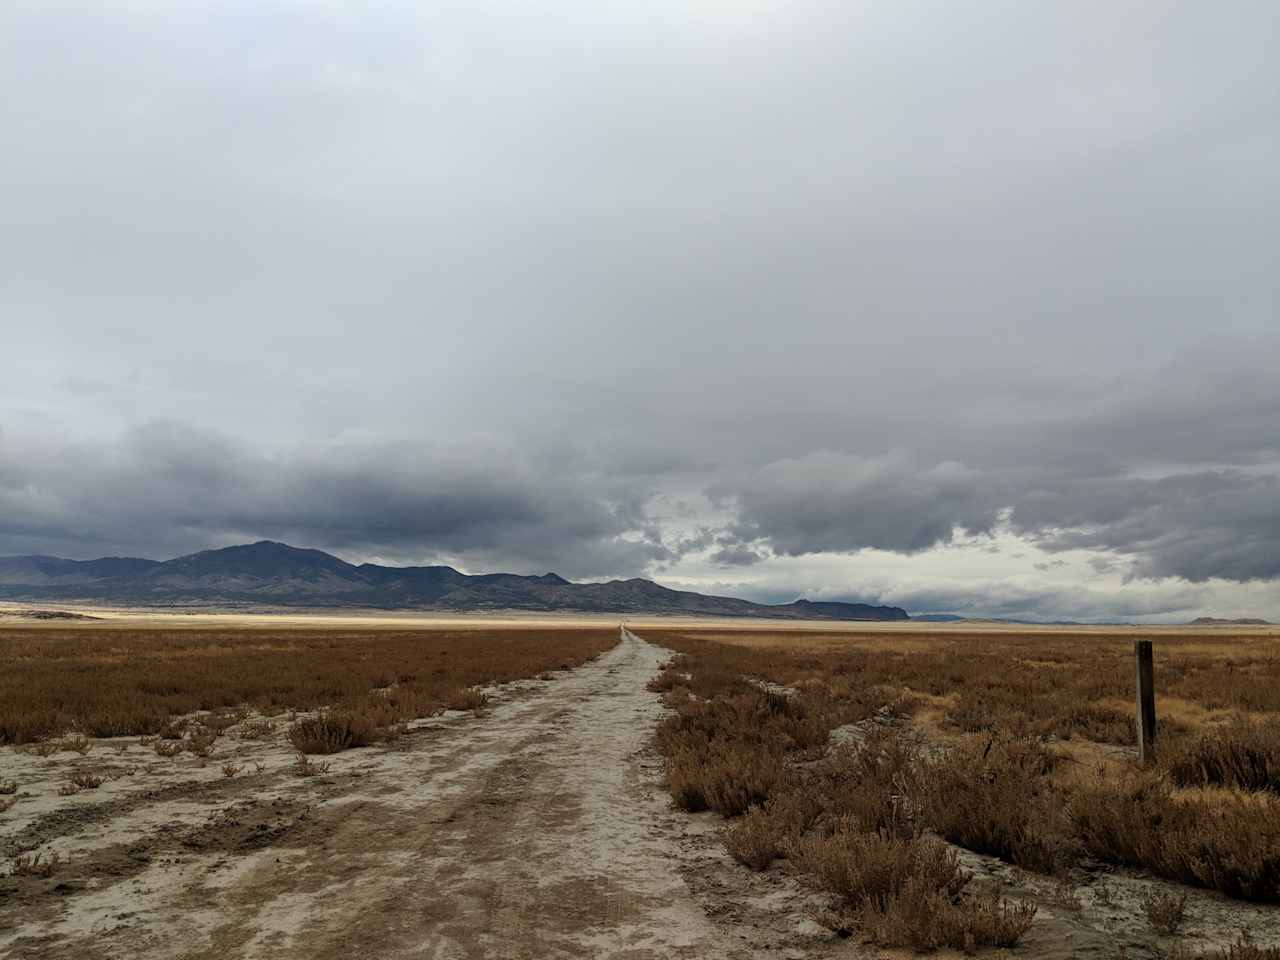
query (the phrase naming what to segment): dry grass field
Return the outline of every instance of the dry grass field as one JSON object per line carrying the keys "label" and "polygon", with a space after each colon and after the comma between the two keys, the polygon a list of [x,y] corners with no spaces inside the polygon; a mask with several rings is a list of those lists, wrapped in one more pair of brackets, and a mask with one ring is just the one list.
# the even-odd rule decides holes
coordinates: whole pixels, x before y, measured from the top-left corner
{"label": "dry grass field", "polygon": [[[1280,957],[1280,927],[1269,906],[1280,901],[1280,653],[1274,635],[1166,635],[1157,640],[1156,671],[1160,718],[1158,761],[1142,769],[1133,750],[1133,634],[1088,633],[771,631],[645,630],[645,638],[681,652],[654,684],[675,712],[657,734],[675,803],[690,811],[711,810],[733,820],[725,835],[731,855],[754,870],[784,869],[830,895],[832,924],[882,946],[970,948],[1013,944],[1049,913],[1118,917],[1108,879],[1155,878],[1124,925],[1150,928],[1131,945],[1160,955],[1201,945],[1212,955]],[[1011,896],[1009,885],[969,884],[960,861],[966,850],[1013,866],[1028,892],[1042,879],[1040,896]]]}
{"label": "dry grass field", "polygon": [[[325,710],[325,720],[336,736],[345,726],[354,746],[394,735],[400,724],[453,707],[479,706],[474,688],[576,666],[614,643],[615,631],[582,629],[407,630],[295,629],[148,629],[97,627],[0,630],[0,744],[23,744],[65,734],[93,738],[164,734],[172,740],[172,720],[203,714],[194,724],[213,734],[251,712],[270,717],[289,711]],[[305,752],[335,752],[325,748]]]}
{"label": "dry grass field", "polygon": [[389,957],[880,958],[920,951],[1109,960],[1275,960],[1280,954],[1280,655],[1275,633],[1156,631],[1159,760],[1140,768],[1133,747],[1133,631],[651,621],[630,631],[593,624],[481,621],[436,626],[370,619],[209,618],[18,625],[0,630],[0,956],[17,960],[258,957],[335,960],[356,954]]}

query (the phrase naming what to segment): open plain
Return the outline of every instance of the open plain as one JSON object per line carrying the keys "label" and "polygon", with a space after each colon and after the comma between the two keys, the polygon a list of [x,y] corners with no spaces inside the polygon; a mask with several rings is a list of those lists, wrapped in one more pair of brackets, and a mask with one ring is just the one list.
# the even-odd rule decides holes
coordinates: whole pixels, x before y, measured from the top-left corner
{"label": "open plain", "polygon": [[[1053,957],[1273,956],[1280,939],[1276,716],[1280,711],[1274,631],[1155,629],[1161,731],[1159,763],[1142,770],[1132,754],[1132,630],[748,623],[644,618],[626,625],[523,618],[416,621],[411,618],[138,617],[98,610],[96,623],[31,622],[0,629],[0,956],[9,958],[422,957],[853,957],[938,949]],[[946,873],[932,895],[920,884]]]}

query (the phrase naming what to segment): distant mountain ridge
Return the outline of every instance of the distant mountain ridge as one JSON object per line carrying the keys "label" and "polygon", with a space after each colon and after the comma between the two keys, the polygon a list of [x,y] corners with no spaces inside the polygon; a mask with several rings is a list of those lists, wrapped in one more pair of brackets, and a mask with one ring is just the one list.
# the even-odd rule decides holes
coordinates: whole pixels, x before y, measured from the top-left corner
{"label": "distant mountain ridge", "polygon": [[1259,618],[1225,618],[1205,616],[1191,621],[1189,625],[1206,626],[1238,626],[1273,625],[1270,621]]}
{"label": "distant mountain ridge", "polygon": [[0,557],[0,598],[15,600],[82,600],[157,606],[234,605],[389,608],[452,611],[517,610],[555,612],[692,614],[713,616],[882,621],[911,619],[902,608],[858,603],[802,601],[773,605],[670,589],[641,578],[595,583],[573,583],[551,572],[537,577],[500,573],[468,576],[449,566],[395,567],[367,564],[354,565],[325,552],[265,541],[200,552],[165,561],[115,557],[80,562],[45,556]]}

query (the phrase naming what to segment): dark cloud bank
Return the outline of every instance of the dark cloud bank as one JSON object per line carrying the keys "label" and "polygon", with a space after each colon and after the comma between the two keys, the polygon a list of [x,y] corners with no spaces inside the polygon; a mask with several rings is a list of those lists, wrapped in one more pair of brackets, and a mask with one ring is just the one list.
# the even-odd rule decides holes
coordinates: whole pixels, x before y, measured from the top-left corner
{"label": "dark cloud bank", "polygon": [[[1125,611],[1166,604],[1171,577],[1192,603],[1211,603],[1197,584],[1280,579],[1280,68],[1271,48],[1280,20],[1275,4],[1241,2],[1179,10],[999,3],[975,10],[934,3],[651,4],[629,11],[563,0],[538,11],[514,4],[230,4],[204,9],[19,2],[0,11],[0,82],[22,94],[0,101],[5,170],[0,179],[0,314],[7,371],[0,383],[0,553],[168,555],[262,536],[364,557],[595,577],[701,569],[753,576],[749,590],[764,598],[786,560],[873,548],[925,559],[957,532],[1012,534],[1053,555],[1085,550],[1095,571],[1128,576]],[[1027,564],[1040,582],[1006,587],[1010,605],[1109,610],[1061,567]],[[968,597],[925,584],[878,598],[920,609],[972,604]]]}
{"label": "dark cloud bank", "polygon": [[[339,445],[268,456],[218,433],[157,421],[105,443],[22,442],[12,435],[0,436],[0,534],[11,551],[168,553],[263,536],[391,559],[455,558],[475,567],[503,566],[528,571],[554,568],[571,576],[627,576],[708,548],[711,562],[727,567],[757,565],[765,552],[783,556],[875,549],[913,554],[951,541],[957,531],[980,534],[1009,529],[1049,551],[1101,550],[1130,561],[1133,577],[1246,580],[1280,578],[1280,479],[1267,468],[1221,468],[1202,463],[1163,468],[1160,476],[1144,477],[1098,462],[1046,466],[1016,462],[1021,446],[1011,437],[998,462],[939,460],[901,448],[876,458],[826,450],[766,463],[717,464],[705,492],[731,509],[734,519],[722,529],[684,538],[668,534],[652,512],[651,501],[672,474],[621,470],[611,459],[588,452],[523,453],[515,446],[430,448],[419,443]],[[1080,435],[1076,423],[1036,425],[1040,442],[1054,444],[1060,432]]]}

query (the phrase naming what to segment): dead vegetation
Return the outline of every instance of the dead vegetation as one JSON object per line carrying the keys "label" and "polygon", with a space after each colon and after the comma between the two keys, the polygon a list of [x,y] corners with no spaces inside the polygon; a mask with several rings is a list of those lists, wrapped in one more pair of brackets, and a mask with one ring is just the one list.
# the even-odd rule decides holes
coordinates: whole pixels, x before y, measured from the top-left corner
{"label": "dead vegetation", "polygon": [[488,702],[488,696],[480,689],[476,687],[468,687],[456,690],[448,696],[444,704],[448,709],[464,711],[477,710],[483,708]]}
{"label": "dead vegetation", "polygon": [[386,738],[370,718],[349,712],[323,711],[316,716],[299,720],[288,729],[288,739],[301,754],[330,754],[356,747],[366,746],[375,741]]}
{"label": "dead vegetation", "polygon": [[46,855],[37,852],[17,855],[12,861],[10,872],[12,876],[48,878],[56,872],[63,863],[62,859],[56,854]]}
{"label": "dead vegetation", "polygon": [[303,753],[299,753],[292,767],[293,772],[299,777],[308,777],[320,775],[328,772],[330,768],[330,763],[319,763],[312,761]]}
{"label": "dead vegetation", "polygon": [[1269,719],[1263,722],[1253,722],[1237,717],[1230,724],[1210,732],[1182,738],[1163,750],[1162,762],[1172,781],[1181,787],[1225,787],[1248,791],[1268,791],[1280,794],[1280,719]]}
{"label": "dead vegetation", "polygon": [[[68,749],[84,754],[93,748],[92,737],[158,736],[153,749],[163,757],[186,751],[205,757],[221,732],[254,712],[267,718],[288,711],[329,710],[322,728],[292,729],[289,734],[321,752],[345,741],[349,747],[391,735],[401,723],[448,708],[475,709],[485,704],[482,687],[578,665],[616,644],[617,630],[588,628],[463,630],[137,629],[90,626],[64,629],[8,627],[0,630],[0,744],[28,745],[41,756]],[[260,721],[247,736],[271,737],[270,721]],[[182,718],[201,714],[199,727],[192,730]]]}
{"label": "dead vegetation", "polygon": [[943,947],[1011,946],[1026,932],[1035,916],[1036,907],[984,893],[960,897],[970,880],[952,849],[935,839],[918,835],[906,824],[870,828],[866,818],[844,815],[830,830],[793,833],[784,845],[794,868],[837,899],[839,912],[870,941],[885,946],[907,946],[921,951]]}
{"label": "dead vegetation", "polygon": [[1072,825],[1085,850],[1098,860],[1147,870],[1160,877],[1219,891],[1233,898],[1269,903],[1280,902],[1280,807],[1270,795],[1179,792],[1157,772],[1134,771],[1115,776],[1101,776],[1085,786],[1064,793],[1071,805]]}
{"label": "dead vegetation", "polygon": [[[1013,944],[1031,923],[1034,907],[973,892],[941,839],[1062,881],[1084,860],[1120,865],[1254,902],[1280,902],[1280,715],[1280,694],[1269,690],[1280,656],[1259,643],[1216,647],[1200,638],[1168,642],[1158,653],[1157,676],[1164,703],[1159,762],[1145,768],[1115,746],[1132,744],[1132,726],[1122,704],[1132,698],[1132,638],[1032,636],[939,637],[933,643],[914,635],[897,650],[893,638],[786,636],[772,638],[650,630],[645,636],[681,653],[651,685],[675,710],[657,732],[674,803],[687,810],[711,810],[732,819],[724,834],[730,855],[753,870],[768,870],[778,863],[831,895],[848,927],[873,944],[921,949]],[[1186,896],[1160,893],[1143,906],[1152,928],[1170,936],[1185,924]],[[1240,946],[1231,958],[1256,956]]]}
{"label": "dead vegetation", "polygon": [[264,719],[245,722],[241,724],[237,734],[239,739],[250,741],[259,741],[270,740],[275,734],[274,724],[269,720]]}
{"label": "dead vegetation", "polygon": [[1015,943],[1033,919],[1035,908],[980,895],[960,896],[970,879],[944,844],[920,835],[918,824],[898,793],[916,773],[914,752],[907,743],[880,732],[862,749],[844,749],[827,756],[824,748],[832,728],[871,717],[885,701],[884,690],[862,690],[842,681],[842,697],[825,688],[808,687],[793,696],[763,688],[746,677],[772,674],[737,663],[735,653],[721,648],[686,652],[659,683],[677,712],[659,726],[656,743],[667,760],[668,783],[676,804],[690,811],[706,810],[741,819],[727,831],[726,841],[734,858],[759,871],[781,858],[836,900],[836,925],[846,924],[877,944],[922,949],[1006,945]]}
{"label": "dead vegetation", "polygon": [[1186,918],[1188,897],[1186,893],[1175,893],[1168,891],[1153,891],[1145,896],[1142,901],[1143,910],[1151,926],[1158,932],[1165,935],[1177,935]]}
{"label": "dead vegetation", "polygon": [[101,786],[105,779],[103,775],[90,773],[85,771],[81,771],[72,775],[69,782],[78,789],[96,789]]}
{"label": "dead vegetation", "polygon": [[1230,946],[1226,951],[1202,956],[1199,960],[1280,960],[1280,947],[1261,947],[1242,937],[1240,941]]}
{"label": "dead vegetation", "polygon": [[962,742],[942,756],[923,762],[913,778],[914,795],[922,821],[948,841],[980,853],[992,855],[1026,869],[1059,876],[1078,859],[1079,843],[1073,838],[1067,801],[1049,776],[1060,761],[1054,753],[1034,739],[1000,740],[992,738]]}

